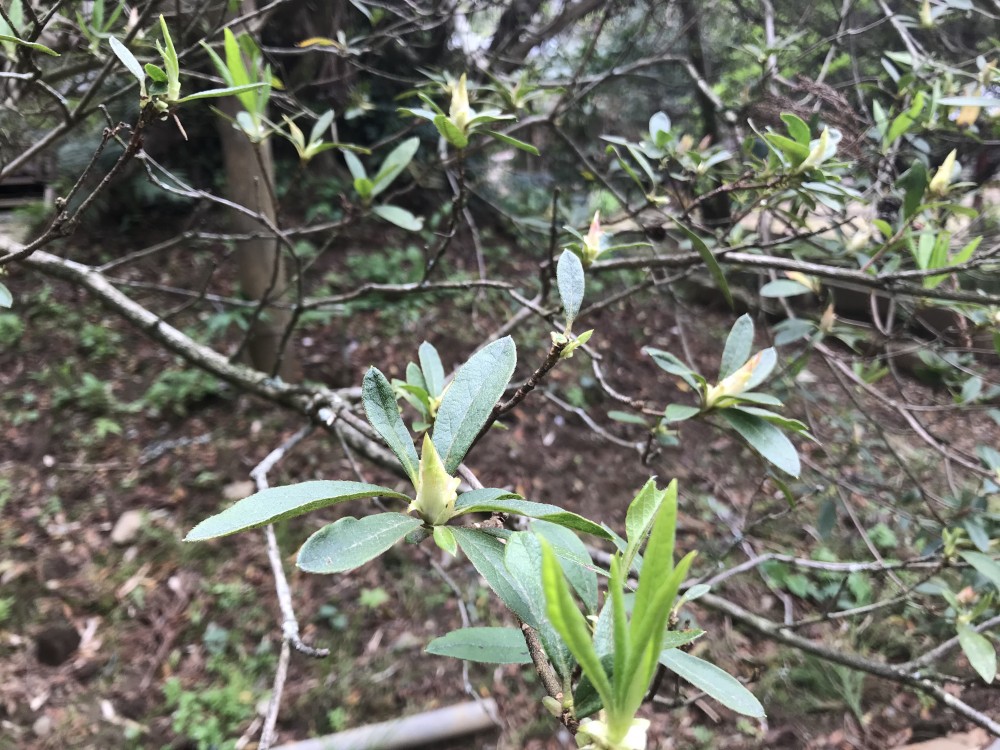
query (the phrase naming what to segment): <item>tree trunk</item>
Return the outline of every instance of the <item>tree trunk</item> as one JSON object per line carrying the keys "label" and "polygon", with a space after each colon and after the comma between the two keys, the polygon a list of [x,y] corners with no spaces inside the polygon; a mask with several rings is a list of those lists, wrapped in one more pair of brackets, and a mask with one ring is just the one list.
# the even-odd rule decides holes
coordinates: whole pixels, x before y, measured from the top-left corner
{"label": "tree trunk", "polygon": [[[265,236],[238,242],[236,253],[240,289],[245,298],[257,301],[268,299],[266,305],[247,333],[246,351],[249,362],[255,368],[276,375],[289,382],[298,380],[301,375],[299,363],[290,340],[282,346],[292,319],[291,310],[270,304],[276,301],[287,301],[288,274],[285,261],[277,238]],[[226,180],[226,197],[265,218],[273,226],[277,226],[277,215],[272,148],[267,140],[256,144],[226,121],[220,119],[218,127],[222,147]],[[268,234],[268,229],[260,220],[242,213],[233,212],[230,226],[233,232],[241,234]],[[219,108],[229,117],[233,119],[242,107],[234,96],[220,101]]]}

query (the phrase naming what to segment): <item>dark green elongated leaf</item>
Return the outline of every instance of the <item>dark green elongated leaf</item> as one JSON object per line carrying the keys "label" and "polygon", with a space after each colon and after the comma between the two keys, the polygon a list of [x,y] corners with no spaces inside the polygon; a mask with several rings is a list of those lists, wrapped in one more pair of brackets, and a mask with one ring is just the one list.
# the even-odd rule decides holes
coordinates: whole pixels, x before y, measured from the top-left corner
{"label": "dark green elongated leaf", "polygon": [[479,573],[507,607],[525,622],[537,629],[534,614],[526,599],[524,588],[508,571],[504,562],[504,545],[496,538],[480,530],[461,527],[451,527],[459,546]]}
{"label": "dark green elongated leaf", "polygon": [[765,717],[765,712],[758,699],[736,679],[718,667],[708,662],[676,649],[670,649],[662,651],[659,662],[685,680],[735,712],[756,718]]}
{"label": "dark green elongated leaf", "polygon": [[775,466],[789,475],[798,478],[801,469],[798,454],[793,444],[778,428],[761,418],[733,409],[722,409],[720,414],[748,444],[754,450]]}
{"label": "dark green elongated leaf", "polygon": [[663,645],[663,650],[678,648],[692,642],[703,635],[705,631],[695,628],[679,631],[669,631],[665,633]]}
{"label": "dark green elongated leaf", "polygon": [[505,627],[470,627],[454,631],[433,640],[426,647],[427,653],[477,662],[497,664],[530,664],[532,660],[522,633],[519,628]]}
{"label": "dark green elongated leaf", "polygon": [[[594,715],[603,708],[603,703],[592,682],[587,676],[583,674],[574,693],[574,711],[577,718],[582,719]],[[607,678],[613,678],[613,655],[609,652],[599,656]]]}
{"label": "dark green elongated leaf", "polygon": [[631,413],[618,410],[610,410],[607,415],[610,419],[623,423],[639,425],[647,427],[649,426],[645,418],[636,414]]}
{"label": "dark green elongated leaf", "polygon": [[508,539],[504,555],[504,563],[508,572],[520,585],[525,601],[532,611],[534,622],[546,654],[558,674],[564,678],[570,678],[575,665],[565,644],[549,621],[546,612],[546,598],[542,583],[542,551],[540,538],[531,532],[516,532]]}
{"label": "dark green elongated leaf", "polygon": [[566,319],[566,329],[570,329],[580,310],[584,296],[585,278],[583,266],[579,258],[572,252],[567,250],[561,254],[557,263],[557,282],[559,294],[562,301]]}
{"label": "dark green elongated leaf", "polygon": [[602,663],[595,652],[587,622],[576,606],[557,560],[550,546],[543,539],[542,543],[543,559],[543,582],[549,619],[556,631],[560,634],[585,674],[591,680],[605,707],[614,705],[612,688]]}
{"label": "dark green elongated leaf", "polygon": [[183,97],[178,100],[178,103],[185,103],[203,99],[225,97],[259,89],[268,85],[265,83],[258,83],[239,86],[209,89],[194,93]]}
{"label": "dark green elongated leaf", "polygon": [[429,342],[423,342],[418,350],[421,372],[428,394],[432,397],[438,397],[444,389],[445,374],[443,366],[437,351]]}
{"label": "dark green elongated leaf", "polygon": [[364,483],[348,481],[310,481],[292,485],[271,488],[257,493],[239,501],[222,512],[202,521],[185,537],[185,541],[198,541],[222,536],[259,527],[280,520],[300,515],[316,509],[352,500],[381,496],[406,501],[411,500],[407,496],[385,487]]}
{"label": "dark green elongated leaf", "polygon": [[473,512],[494,512],[511,513],[550,522],[571,529],[591,534],[607,540],[612,539],[607,531],[599,525],[579,515],[550,504],[538,503],[518,498],[502,490],[491,490],[498,494],[495,499],[489,500],[485,494],[488,490],[477,490],[462,494],[458,499],[455,506],[455,516]]}
{"label": "dark green elongated leaf", "polygon": [[1000,564],[989,556],[979,552],[969,551],[960,551],[960,556],[993,584],[1000,592]]}
{"label": "dark green elongated leaf", "polygon": [[678,404],[669,404],[664,411],[664,422],[671,423],[685,421],[697,415],[701,412],[701,407]]}
{"label": "dark green elongated leaf", "polygon": [[0,283],[0,308],[10,308],[13,304],[13,297],[9,290],[4,284]]}
{"label": "dark green elongated leaf", "polygon": [[423,219],[415,216],[409,211],[400,207],[392,205],[385,204],[372,207],[372,212],[376,215],[388,222],[408,231],[419,231],[423,226]]}
{"label": "dark green elongated leaf", "polygon": [[130,73],[142,84],[145,82],[145,74],[141,65],[135,57],[127,47],[114,37],[109,37],[109,44],[112,51],[115,55],[123,64]]}
{"label": "dark green elongated leaf", "polygon": [[532,521],[531,528],[536,534],[546,539],[552,547],[570,583],[590,613],[597,612],[598,600],[598,567],[594,564],[586,546],[574,532],[556,524],[536,519]]}
{"label": "dark green elongated leaf", "polygon": [[728,336],[722,355],[718,380],[723,380],[741,367],[750,357],[754,336],[754,325],[752,319],[747,313],[737,319]]}
{"label": "dark green elongated leaf", "polygon": [[434,117],[433,121],[440,134],[444,137],[446,141],[456,148],[463,149],[468,146],[468,138],[446,115],[440,114]]}
{"label": "dark green elongated leaf", "polygon": [[491,343],[472,356],[460,369],[444,394],[435,419],[432,435],[432,439],[448,473],[453,473],[461,462],[481,429],[486,423],[494,406],[502,395],[513,373],[516,362],[516,349],[513,340],[509,336]]}
{"label": "dark green elongated leaf", "polygon": [[297,560],[297,566],[307,572],[325,574],[343,572],[354,569],[379,556],[422,524],[421,519],[398,513],[380,513],[360,519],[346,517],[324,527],[310,536],[300,549]]}
{"label": "dark green elongated leaf", "polygon": [[654,362],[663,370],[673,375],[680,377],[690,386],[694,389],[698,391],[699,384],[696,378],[696,373],[686,364],[674,355],[668,352],[650,347],[646,347],[644,351],[653,358]]}
{"label": "dark green elongated leaf", "polygon": [[533,145],[524,142],[500,132],[489,130],[484,131],[494,138],[506,144],[514,147],[518,149],[532,154],[536,156],[540,155],[539,150]]}
{"label": "dark green elongated leaf", "polygon": [[678,227],[690,240],[693,247],[699,254],[730,307],[734,307],[733,298],[724,274],[716,258],[703,240],[696,234],[675,218],[674,220]]}
{"label": "dark green elongated leaf", "polygon": [[420,145],[420,140],[415,136],[404,141],[397,146],[387,155],[373,181],[374,185],[371,194],[374,198],[390,186],[400,173],[410,164]]}
{"label": "dark green elongated leaf", "polygon": [[41,52],[47,55],[58,57],[59,53],[44,45],[36,42],[28,42],[17,37],[6,34],[0,34],[0,42],[6,42],[25,47],[32,50]]}
{"label": "dark green elongated leaf", "polygon": [[961,623],[957,628],[959,643],[970,664],[983,679],[986,683],[992,683],[996,676],[997,670],[997,657],[995,648],[990,640],[967,625]]}
{"label": "dark green elongated leaf", "polygon": [[738,403],[748,403],[769,406],[779,407],[783,406],[783,402],[779,399],[769,394],[749,392],[743,392],[733,399]]}
{"label": "dark green elongated leaf", "polygon": [[780,428],[808,434],[808,428],[805,424],[798,420],[780,415],[771,411],[753,406],[740,405],[732,407],[744,413],[758,417]]}
{"label": "dark green elongated leaf", "polygon": [[808,144],[805,145],[776,133],[768,133],[763,136],[767,142],[781,153],[788,161],[793,166],[797,167],[809,156],[810,148]]}
{"label": "dark green elongated leaf", "polygon": [[[908,219],[916,212],[921,203],[929,181],[925,165],[920,160],[915,160],[909,169],[897,180],[897,184],[904,189],[903,218]],[[890,232],[886,237],[892,236]]]}
{"label": "dark green elongated leaf", "polygon": [[393,389],[387,379],[377,368],[371,367],[364,377],[362,387],[362,397],[364,409],[369,422],[388,445],[400,462],[411,482],[416,486],[419,469],[419,459],[410,434],[401,417]]}
{"label": "dark green elongated leaf", "polygon": [[760,290],[760,296],[767,298],[784,298],[812,293],[812,290],[796,281],[789,279],[778,279],[767,283]]}

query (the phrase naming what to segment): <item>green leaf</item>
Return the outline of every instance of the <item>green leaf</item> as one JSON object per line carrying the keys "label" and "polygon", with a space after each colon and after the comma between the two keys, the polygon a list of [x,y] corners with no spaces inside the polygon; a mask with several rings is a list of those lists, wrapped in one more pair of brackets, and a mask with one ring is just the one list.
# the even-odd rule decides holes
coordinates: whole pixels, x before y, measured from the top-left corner
{"label": "green leaf", "polygon": [[426,653],[476,662],[496,664],[531,664],[532,660],[522,633],[519,628],[505,627],[468,627],[448,633],[431,641],[426,648]]}
{"label": "green leaf", "polygon": [[41,52],[47,55],[58,57],[59,53],[44,45],[36,42],[28,42],[17,37],[6,34],[0,34],[0,42],[6,42],[25,47],[32,50]]}
{"label": "green leaf", "polygon": [[671,374],[679,377],[695,390],[699,390],[698,376],[690,367],[674,355],[668,352],[646,346],[644,351],[653,358],[654,362],[662,369]]}
{"label": "green leaf", "polygon": [[455,506],[455,516],[476,512],[491,512],[511,513],[548,522],[610,540],[610,535],[603,527],[579,515],[550,504],[538,503],[522,499],[517,495],[503,490],[487,488],[464,493],[458,497]]}
{"label": "green leaf", "polygon": [[163,69],[156,65],[148,62],[144,67],[146,74],[154,81],[158,83],[166,83],[168,79]]}
{"label": "green leaf", "polygon": [[762,297],[769,298],[783,298],[801,295],[811,293],[812,290],[798,282],[788,279],[778,279],[769,282],[762,287],[759,292]]}
{"label": "green leaf", "polygon": [[705,631],[696,628],[679,631],[666,631],[663,643],[663,650],[678,648],[692,642],[703,635]]}
{"label": "green leaf", "polygon": [[760,351],[758,361],[750,377],[744,386],[747,391],[750,391],[765,381],[769,376],[773,370],[777,362],[776,351],[771,347]]}
{"label": "green leaf", "polygon": [[925,98],[923,92],[917,92],[914,98],[914,102],[910,108],[896,117],[890,126],[886,135],[885,141],[885,145],[890,145],[902,135],[908,132],[924,108]]}
{"label": "green leaf", "polygon": [[401,418],[394,392],[389,382],[379,370],[372,366],[365,375],[362,386],[362,397],[364,409],[369,422],[395,454],[410,480],[416,486],[419,469],[419,459],[411,436]]}
{"label": "green leaf", "polygon": [[372,208],[373,213],[383,219],[399,227],[408,231],[420,231],[423,226],[423,219],[415,217],[412,213],[405,209],[391,205],[379,205]]}
{"label": "green leaf", "polygon": [[671,423],[685,421],[694,417],[701,413],[701,407],[678,404],[670,404],[665,408],[664,415],[664,422]]}
{"label": "green leaf", "polygon": [[702,239],[674,217],[675,222],[680,230],[689,238],[694,248],[699,254],[728,303],[730,308],[734,307],[733,298],[724,274],[717,260],[714,255]]}
{"label": "green leaf", "polygon": [[234,34],[231,29],[227,28],[224,31],[224,50],[226,61],[226,68],[234,85],[243,85],[248,84],[251,80],[250,76],[244,63],[243,56],[238,42]]}
{"label": "green leaf", "polygon": [[487,422],[494,406],[502,395],[513,373],[516,362],[516,346],[509,336],[491,343],[472,356],[460,369],[444,394],[435,419],[432,438],[448,473],[453,474],[462,461],[482,428]]}
{"label": "green leaf", "polygon": [[608,418],[620,422],[628,424],[640,425],[645,427],[649,427],[647,420],[642,416],[618,410],[612,410],[607,413]]}
{"label": "green leaf", "polygon": [[433,537],[435,542],[438,547],[453,556],[457,556],[457,543],[451,529],[446,526],[436,525],[433,529]]}
{"label": "green leaf", "polygon": [[808,434],[808,427],[801,421],[772,412],[768,410],[752,406],[739,405],[729,407],[745,414],[749,414],[760,418],[780,428],[797,432]]}
{"label": "green leaf", "polygon": [[240,94],[245,92],[259,89],[267,85],[263,83],[257,83],[240,86],[235,86],[222,88],[208,89],[185,96],[177,100],[178,103],[185,103],[198,100],[223,97]]}
{"label": "green leaf", "polygon": [[572,530],[546,521],[535,519],[531,524],[532,531],[544,538],[551,544],[567,578],[589,612],[596,612],[598,605],[598,583],[597,568],[593,562],[585,544]]}
{"label": "green leaf", "polygon": [[497,538],[481,530],[464,527],[451,527],[459,546],[479,573],[507,607],[525,622],[537,628],[537,624],[532,609],[529,605],[523,584],[510,574],[504,562],[505,547]]}
{"label": "green leaf", "polygon": [[381,513],[358,519],[346,517],[324,527],[309,537],[300,550],[296,563],[299,568],[307,572],[323,574],[337,573],[352,570],[379,556],[411,532],[421,526],[421,519],[398,513]]}
{"label": "green leaf", "polygon": [[559,564],[550,546],[543,539],[542,543],[543,563],[543,583],[547,606],[547,613],[554,628],[562,637],[585,674],[589,678],[606,708],[614,706],[613,691],[603,666],[594,649],[589,628],[586,621],[574,602]]}
{"label": "green leaf", "polygon": [[371,180],[366,177],[358,177],[353,180],[353,186],[356,192],[363,202],[367,203],[370,200],[374,184]]}
{"label": "green leaf", "polygon": [[998,100],[992,97],[986,96],[954,96],[950,97],[944,97],[937,100],[939,104],[950,106],[967,107],[977,107],[992,108],[997,106]]}
{"label": "green leaf", "polygon": [[514,147],[518,149],[532,154],[536,156],[540,155],[539,150],[534,146],[502,133],[490,130],[484,131],[494,138],[506,144]]}
{"label": "green leaf", "polygon": [[430,396],[436,398],[443,392],[445,377],[444,369],[436,348],[428,342],[423,342],[418,349],[418,355],[420,363],[420,372],[427,391]]}
{"label": "green leaf", "polygon": [[355,154],[350,151],[346,151],[342,154],[352,177],[354,180],[367,179],[367,173],[362,163]]}
{"label": "green leaf", "polygon": [[403,170],[409,165],[418,150],[420,143],[419,138],[413,137],[404,141],[397,146],[387,155],[373,181],[374,185],[371,195],[376,196],[389,187]]}
{"label": "green leaf", "polygon": [[239,501],[225,510],[201,522],[185,537],[185,541],[201,541],[255,528],[284,519],[300,515],[316,509],[352,500],[382,496],[407,501],[411,500],[407,496],[385,487],[364,483],[348,481],[310,481],[297,484],[266,489]]}
{"label": "green leaf", "polygon": [[997,668],[997,657],[995,648],[990,640],[967,625],[959,624],[957,628],[959,643],[970,664],[983,679],[986,683],[992,683],[996,676]]}
{"label": "green leaf", "polygon": [[728,336],[722,356],[718,380],[723,380],[744,365],[750,357],[754,338],[754,324],[749,314],[744,314],[737,319]]}
{"label": "green leaf", "polygon": [[561,254],[557,263],[557,283],[566,318],[566,331],[570,330],[580,310],[584,296],[585,284],[585,277],[582,263],[576,254],[567,250]]}
{"label": "green leaf", "polygon": [[[914,215],[921,203],[928,184],[928,177],[925,165],[919,160],[915,160],[910,168],[898,178],[897,183],[904,191],[903,212],[904,221]],[[885,236],[891,236],[891,232]]]}
{"label": "green leaf", "polygon": [[778,428],[761,418],[733,409],[724,409],[719,413],[747,443],[750,447],[775,466],[791,476],[797,478],[801,470],[798,454],[793,444]]}
{"label": "green leaf", "polygon": [[624,560],[626,571],[630,569],[632,561],[644,542],[650,530],[660,508],[667,495],[666,491],[662,491],[657,488],[654,479],[650,478],[644,485],[628,507],[625,521],[627,544]]}
{"label": "green leaf", "polygon": [[159,18],[163,43],[162,48],[157,42],[157,48],[160,52],[163,59],[164,67],[168,80],[167,99],[172,100],[180,100],[179,60],[164,16],[161,14]]}
{"label": "green leaf", "polygon": [[754,695],[737,680],[720,668],[701,659],[676,649],[669,649],[661,652],[659,662],[685,680],[735,712],[755,718],[763,718],[765,714],[763,707]]}
{"label": "green leaf", "polygon": [[959,553],[962,558],[992,583],[1000,592],[1000,563],[993,559],[987,555],[977,552],[971,551],[962,551]]}
{"label": "green leaf", "polygon": [[109,44],[112,51],[115,55],[123,64],[130,73],[137,79],[144,90],[145,74],[142,67],[130,50],[126,47],[115,37],[109,37]]}
{"label": "green leaf", "polygon": [[[663,582],[674,570],[674,550],[677,514],[677,482],[675,478],[662,492],[654,489],[661,496],[655,516],[650,520],[651,530],[645,551],[642,572],[640,573],[633,612],[632,629],[633,634],[649,609],[658,589],[662,587]],[[629,536],[629,547],[633,545],[633,538]]]}
{"label": "green leaf", "polygon": [[791,165],[797,167],[808,158],[811,149],[808,144],[802,144],[776,133],[767,133],[764,137],[767,142],[781,153]]}
{"label": "green leaf", "polygon": [[541,538],[529,532],[518,532],[511,535],[507,542],[504,555],[504,564],[508,572],[518,583],[523,593],[523,597],[532,612],[532,620],[528,621],[537,630],[547,656],[558,674],[564,679],[570,679],[575,665],[567,648],[546,615],[546,600],[543,583]]}
{"label": "green leaf", "polygon": [[785,123],[789,133],[796,142],[808,147],[811,139],[811,132],[809,126],[799,117],[793,113],[780,113],[780,117]]}
{"label": "green leaf", "polygon": [[0,283],[0,308],[11,308],[13,304],[13,298],[11,293],[9,290],[4,284]]}
{"label": "green leaf", "polygon": [[460,149],[467,147],[469,142],[467,137],[446,115],[439,114],[434,117],[433,122],[440,134],[453,146]]}

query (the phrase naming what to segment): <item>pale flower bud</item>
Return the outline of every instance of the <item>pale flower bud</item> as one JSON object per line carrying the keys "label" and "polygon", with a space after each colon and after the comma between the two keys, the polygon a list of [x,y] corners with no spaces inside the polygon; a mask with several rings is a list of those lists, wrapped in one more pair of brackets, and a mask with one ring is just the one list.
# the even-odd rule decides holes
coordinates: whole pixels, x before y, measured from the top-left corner
{"label": "pale flower bud", "polygon": [[650,721],[646,719],[633,719],[625,735],[621,738],[616,740],[610,736],[610,729],[604,720],[585,719],[581,721],[577,735],[577,743],[579,748],[589,748],[593,750],[645,750],[647,746],[647,733]]}
{"label": "pale flower bud", "polygon": [[707,409],[716,405],[720,400],[737,396],[745,391],[748,383],[761,359],[763,352],[758,352],[741,367],[716,385],[709,388],[705,395],[704,404]]}
{"label": "pale flower bud", "polygon": [[826,160],[830,137],[829,128],[825,127],[821,133],[819,139],[806,158],[799,166],[797,172],[803,172],[813,168],[819,165]]}
{"label": "pale flower bud", "polygon": [[602,252],[602,238],[604,234],[601,228],[599,211],[596,211],[587,235],[584,237],[583,258],[585,265],[589,266]]}
{"label": "pale flower bud", "polygon": [[932,195],[940,197],[946,194],[952,181],[955,170],[957,151],[953,149],[947,156],[935,173],[929,184],[928,189]]}
{"label": "pale flower bud", "polygon": [[458,82],[452,86],[452,98],[449,113],[449,117],[455,126],[464,134],[471,118],[471,113],[468,95],[466,74],[463,73]]}
{"label": "pale flower bud", "polygon": [[457,490],[461,479],[449,475],[446,471],[439,455],[429,435],[425,433],[419,465],[416,499],[409,505],[409,511],[414,511],[430,525],[440,525],[446,523],[452,516],[457,496]]}

